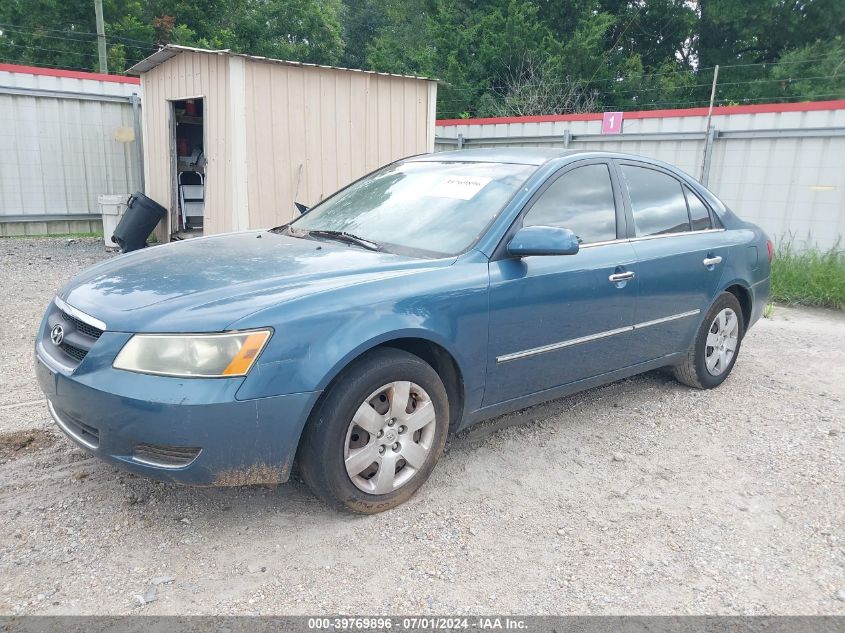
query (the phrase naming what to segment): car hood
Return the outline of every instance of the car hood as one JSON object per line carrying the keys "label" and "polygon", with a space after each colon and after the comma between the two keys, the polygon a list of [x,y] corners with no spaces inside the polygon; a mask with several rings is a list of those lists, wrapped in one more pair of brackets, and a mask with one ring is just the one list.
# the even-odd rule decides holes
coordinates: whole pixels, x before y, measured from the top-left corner
{"label": "car hood", "polygon": [[188,240],[141,250],[111,259],[82,272],[60,290],[59,296],[72,306],[105,322],[110,331],[152,332],[219,331],[238,320],[264,308],[336,288],[372,282],[387,276],[410,275],[423,270],[450,265],[455,260],[427,260],[368,250],[342,243],[295,238],[264,231],[250,231]]}

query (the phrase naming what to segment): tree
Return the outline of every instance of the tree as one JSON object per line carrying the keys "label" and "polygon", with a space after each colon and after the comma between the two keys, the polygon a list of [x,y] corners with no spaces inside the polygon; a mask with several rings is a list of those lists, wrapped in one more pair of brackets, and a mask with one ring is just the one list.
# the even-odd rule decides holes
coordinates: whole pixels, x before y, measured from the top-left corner
{"label": "tree", "polygon": [[[720,64],[719,102],[748,102],[845,97],[842,69],[845,4],[842,0],[104,0],[110,70],[120,72],[150,54],[160,44],[175,43],[295,60],[439,78],[438,115],[448,117],[494,115],[498,113],[701,106],[708,102],[714,66]],[[5,0],[0,3],[0,59],[20,63],[98,70],[92,0]]]}
{"label": "tree", "polygon": [[528,55],[506,72],[501,89],[501,97],[490,101],[483,107],[496,116],[525,116],[547,114],[557,114],[595,111],[598,107],[598,97],[596,92],[584,87],[578,80],[557,74],[546,60]]}
{"label": "tree", "polygon": [[[341,0],[152,0],[148,2],[107,0],[104,4],[110,70],[119,72],[153,52],[157,45],[173,43],[214,48],[228,48],[240,52],[317,63],[333,64],[339,62],[343,53],[340,18]],[[93,6],[90,0],[6,0],[0,8],[0,58],[20,63],[97,70],[96,41]]]}

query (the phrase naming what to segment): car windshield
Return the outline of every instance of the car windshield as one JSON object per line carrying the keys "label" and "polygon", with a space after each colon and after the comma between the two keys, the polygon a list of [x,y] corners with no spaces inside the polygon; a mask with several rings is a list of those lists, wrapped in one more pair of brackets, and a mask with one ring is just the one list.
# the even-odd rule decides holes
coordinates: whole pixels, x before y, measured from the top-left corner
{"label": "car windshield", "polygon": [[394,252],[430,256],[448,256],[463,252],[478,239],[512,196],[537,167],[531,165],[467,162],[410,161],[390,165],[358,181],[324,201],[291,224],[293,235],[298,231],[318,232],[323,231],[340,232],[376,244],[382,249]]}

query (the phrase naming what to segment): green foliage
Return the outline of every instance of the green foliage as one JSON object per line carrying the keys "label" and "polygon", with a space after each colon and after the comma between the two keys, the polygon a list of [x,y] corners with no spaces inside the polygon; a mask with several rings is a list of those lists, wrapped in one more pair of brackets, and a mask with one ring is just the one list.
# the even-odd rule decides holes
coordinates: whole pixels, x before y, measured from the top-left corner
{"label": "green foliage", "polygon": [[771,297],[774,302],[845,309],[845,251],[834,249],[823,252],[812,250],[798,253],[787,246],[777,252],[772,263],[772,288]]}
{"label": "green foliage", "polygon": [[[105,31],[107,36],[109,72],[121,72],[156,50],[157,45],[171,43],[212,48],[228,48],[235,51],[271,57],[326,64],[338,63],[344,51],[340,19],[342,0],[135,0],[104,0]],[[92,0],[4,0],[0,5],[0,59],[18,63],[98,70],[96,30]]]}
{"label": "green foliage", "polygon": [[[440,78],[438,115],[453,117],[581,111],[587,109],[630,109],[704,106],[709,98],[714,65],[721,65],[717,103],[752,103],[764,101],[845,98],[845,1],[833,0],[579,0],[104,0],[110,72],[121,72],[165,43],[227,49],[262,56]],[[92,0],[3,0],[0,4],[0,61],[96,70],[98,61]]]}
{"label": "green foliage", "polygon": [[789,97],[797,94],[809,99],[827,99],[845,93],[845,41],[840,35],[832,40],[824,42],[817,42],[790,51],[784,54],[773,68],[771,74],[772,80],[778,80],[775,87],[779,96]]}

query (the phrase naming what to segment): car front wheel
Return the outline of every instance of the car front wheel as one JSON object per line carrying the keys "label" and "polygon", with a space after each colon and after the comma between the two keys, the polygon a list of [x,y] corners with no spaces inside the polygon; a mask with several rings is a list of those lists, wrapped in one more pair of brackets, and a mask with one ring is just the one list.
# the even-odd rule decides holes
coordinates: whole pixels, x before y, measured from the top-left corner
{"label": "car front wheel", "polygon": [[718,296],[705,317],[683,362],[673,368],[674,377],[685,385],[701,389],[708,389],[720,385],[731,372],[738,356],[744,332],[743,313],[738,300],[732,293],[724,292]]}
{"label": "car front wheel", "polygon": [[298,457],[304,480],[317,495],[333,506],[353,512],[371,514],[390,509],[406,501],[427,480],[443,450],[448,430],[448,401],[445,387],[434,369],[419,357],[397,349],[383,348],[373,351],[354,361],[331,386],[312,415],[304,431]]}

